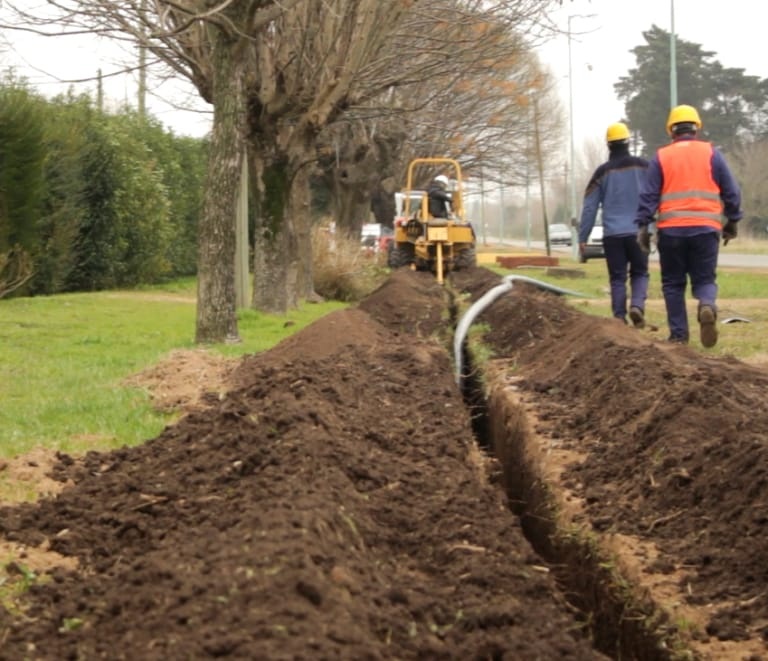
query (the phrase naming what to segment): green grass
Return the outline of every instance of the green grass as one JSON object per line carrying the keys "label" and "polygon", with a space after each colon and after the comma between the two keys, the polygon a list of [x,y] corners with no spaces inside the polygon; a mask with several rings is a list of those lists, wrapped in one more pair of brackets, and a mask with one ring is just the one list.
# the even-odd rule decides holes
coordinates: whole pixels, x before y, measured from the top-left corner
{"label": "green grass", "polygon": [[[171,418],[152,409],[147,393],[139,389],[120,385],[123,379],[161,360],[170,350],[194,347],[195,314],[194,281],[188,280],[135,291],[118,291],[0,300],[0,456],[10,457],[40,446],[75,454],[90,449],[106,449],[135,444],[156,436]],[[230,357],[262,351],[344,304],[331,302],[305,305],[285,317],[244,310],[239,313],[240,344],[209,346],[210,350]]]}
{"label": "green grass", "polygon": [[[756,269],[738,269],[720,267],[716,278],[719,286],[718,303],[720,320],[735,316],[748,318],[751,323],[718,324],[719,336],[718,343],[713,349],[703,349],[699,343],[696,334],[696,302],[687,288],[687,301],[692,334],[691,347],[708,355],[734,357],[747,362],[758,364],[768,364],[768,295],[768,271]],[[559,255],[561,267],[579,272],[579,277],[565,277],[547,272],[546,268],[530,268],[509,270],[494,266],[489,267],[502,276],[512,274],[523,275],[569,290],[573,290],[587,295],[584,299],[569,297],[569,302],[585,313],[606,317],[611,317],[607,270],[603,259],[597,259],[581,264]],[[658,263],[653,262],[650,267],[651,276],[645,317],[650,324],[656,326],[659,330],[649,333],[649,337],[664,339],[668,334]]]}
{"label": "green grass", "polygon": [[726,247],[722,249],[735,254],[768,254],[768,239],[759,239],[747,236],[739,236]]}
{"label": "green grass", "polygon": [[[173,350],[194,348],[195,306],[195,280],[188,279],[138,290],[91,293],[0,300],[0,457],[11,457],[39,446],[76,454],[89,449],[105,449],[136,444],[156,436],[173,417],[154,411],[145,390],[120,385],[125,378],[157,363]],[[766,340],[768,336],[768,273],[754,270],[719,269],[721,318],[740,314],[753,322],[719,325],[721,337],[715,349],[704,350],[693,340],[690,346],[711,355],[732,356],[751,362],[768,363]],[[266,350],[331,311],[346,306],[342,303],[305,304],[285,317],[247,309],[239,311],[240,344],[210,346],[208,350],[230,357]],[[569,298],[570,303],[589,314],[610,317],[607,277],[604,260],[594,260],[582,265],[563,258],[560,265],[578,270],[583,277],[560,277],[532,267],[513,272],[586,294],[587,298]],[[666,337],[666,323],[657,265],[652,265],[647,318],[660,329],[650,337]],[[512,272],[492,266],[501,276]],[[692,316],[695,303],[689,295]]]}

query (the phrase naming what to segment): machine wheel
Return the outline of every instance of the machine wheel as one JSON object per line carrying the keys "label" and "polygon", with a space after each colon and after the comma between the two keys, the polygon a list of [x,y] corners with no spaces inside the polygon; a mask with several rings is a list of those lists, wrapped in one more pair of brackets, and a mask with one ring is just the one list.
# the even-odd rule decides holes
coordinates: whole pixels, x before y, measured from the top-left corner
{"label": "machine wheel", "polygon": [[387,258],[387,266],[392,269],[395,269],[407,266],[413,262],[414,258],[414,252],[413,245],[408,243],[398,244],[393,241],[389,244]]}
{"label": "machine wheel", "polygon": [[459,252],[454,259],[454,268],[457,270],[473,268],[477,266],[477,259],[475,247],[470,247]]}

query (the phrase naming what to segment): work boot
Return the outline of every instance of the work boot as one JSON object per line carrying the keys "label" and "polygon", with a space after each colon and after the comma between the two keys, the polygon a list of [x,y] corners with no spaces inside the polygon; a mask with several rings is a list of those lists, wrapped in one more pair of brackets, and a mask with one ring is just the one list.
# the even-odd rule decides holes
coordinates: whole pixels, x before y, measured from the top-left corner
{"label": "work boot", "polygon": [[629,312],[629,316],[635,328],[639,329],[643,329],[645,326],[644,314],[643,310],[635,306],[631,306]]}
{"label": "work boot", "polygon": [[667,339],[667,342],[675,344],[679,344],[686,345],[688,344],[688,337],[683,337],[670,335]]}
{"label": "work boot", "polygon": [[716,312],[713,306],[704,304],[699,306],[698,313],[698,319],[700,326],[700,338],[702,345],[706,348],[714,347],[717,341],[718,333],[716,326]]}

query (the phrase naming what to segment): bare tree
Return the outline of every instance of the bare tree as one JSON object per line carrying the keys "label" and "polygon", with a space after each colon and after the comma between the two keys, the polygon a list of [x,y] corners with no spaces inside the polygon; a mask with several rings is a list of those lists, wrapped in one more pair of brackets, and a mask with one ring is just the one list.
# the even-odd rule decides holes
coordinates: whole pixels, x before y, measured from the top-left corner
{"label": "bare tree", "polygon": [[768,157],[768,141],[762,140],[741,147],[728,157],[733,167],[735,175],[742,189],[743,201],[743,207],[750,212],[743,223],[746,234],[750,233],[762,239],[768,229],[768,183],[765,177],[765,164]]}
{"label": "bare tree", "polygon": [[303,3],[299,0],[224,2],[214,5],[203,0],[181,0],[177,2],[138,0],[48,0],[46,6],[28,10],[8,3],[19,19],[18,23],[45,34],[73,34],[88,32],[138,44],[177,75],[182,75],[194,84],[202,98],[213,105],[214,113],[207,181],[199,227],[198,284],[196,342],[235,341],[238,337],[235,303],[235,209],[245,141],[249,90],[257,86],[259,68],[254,56],[258,48],[257,37],[267,30],[280,15]]}
{"label": "bare tree", "polygon": [[[387,92],[420,88],[427,102],[434,103],[450,89],[456,96],[463,74],[490,69],[503,61],[509,30],[497,30],[496,26],[533,25],[551,3],[539,0],[405,0],[396,3],[377,0],[242,0],[213,3],[202,0],[48,0],[47,6],[58,11],[57,20],[71,32],[87,31],[133,41],[177,74],[191,80],[203,98],[214,106],[211,156],[200,227],[198,303],[196,340],[203,343],[237,338],[234,286],[234,225],[236,192],[243,154],[247,152],[254,189],[256,225],[254,306],[281,312],[297,304],[298,297],[312,295],[311,255],[307,181],[317,157],[315,147],[322,130],[355,108],[366,107],[385,97]],[[29,25],[44,26],[43,18],[15,8],[20,18]],[[419,96],[402,104],[401,115],[427,105]],[[468,64],[462,69],[455,66],[460,60]]]}
{"label": "bare tree", "polygon": [[[444,156],[459,159],[468,175],[481,170],[485,179],[508,185],[523,184],[530,128],[527,96],[539,83],[539,67],[533,52],[536,30],[545,17],[546,3],[485,3],[443,2],[420,4],[420,9],[409,13],[404,20],[404,29],[411,37],[408,44],[392,42],[403,62],[393,75],[402,79],[377,97],[369,98],[365,106],[354,106],[321,135],[324,149],[320,162],[327,183],[334,192],[336,224],[354,234],[367,214],[371,196],[375,199],[377,219],[389,223],[393,217],[392,191],[402,185],[407,162],[418,156]],[[551,145],[561,136],[562,110],[548,99],[542,102],[558,130],[545,136]]]}

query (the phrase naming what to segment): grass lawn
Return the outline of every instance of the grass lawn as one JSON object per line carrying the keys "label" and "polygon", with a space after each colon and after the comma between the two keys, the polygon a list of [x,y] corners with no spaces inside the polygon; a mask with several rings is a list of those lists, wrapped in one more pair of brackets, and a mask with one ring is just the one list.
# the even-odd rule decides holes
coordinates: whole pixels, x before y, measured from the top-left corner
{"label": "grass lawn", "polygon": [[[698,343],[696,320],[696,301],[691,296],[689,287],[687,300],[692,333],[691,347],[709,355],[734,357],[753,364],[768,365],[768,270],[726,268],[721,266],[718,270],[719,295],[718,300],[720,320],[738,316],[749,319],[749,323],[738,322],[718,325],[719,333],[718,345],[711,349],[703,349]],[[608,277],[604,259],[594,259],[581,265],[564,253],[553,253],[559,260],[559,268],[533,267],[520,268],[510,271],[493,264],[495,253],[508,254],[516,251],[507,249],[502,253],[491,247],[479,249],[479,261],[501,275],[517,274],[540,280],[568,290],[585,293],[585,298],[569,297],[570,303],[586,313],[607,317],[611,315]],[[649,324],[658,328],[651,336],[666,339],[668,332],[658,262],[651,262],[649,296],[646,305],[646,318]],[[538,254],[521,250],[515,254]],[[768,251],[768,242],[761,242],[762,246]]]}
{"label": "grass lawn", "polygon": [[[160,287],[131,291],[114,291],[0,300],[0,456],[11,457],[39,446],[75,453],[95,448],[104,449],[135,444],[156,436],[172,418],[153,410],[145,391],[120,384],[125,378],[158,362],[172,350],[194,348],[195,312],[195,285],[191,280]],[[330,302],[305,306],[285,317],[244,310],[239,313],[240,344],[211,345],[208,350],[230,357],[264,350],[343,304]]]}
{"label": "grass lawn", "polygon": [[[174,417],[154,410],[145,390],[123,384],[125,379],[161,361],[174,350],[195,348],[195,281],[185,280],[162,286],[126,291],[114,291],[0,300],[0,457],[12,457],[41,447],[76,454],[92,449],[104,450],[139,443],[156,436]],[[710,355],[735,357],[754,364],[768,364],[768,271],[719,269],[721,319],[736,315],[748,318],[750,323],[721,324],[718,346],[704,350],[694,337],[691,346]],[[208,346],[205,350],[224,356],[233,357],[265,350],[329,312],[347,304],[330,302],[303,306],[285,317],[244,310],[239,313],[240,344]],[[607,275],[604,260],[597,259],[581,265],[565,256],[561,261],[562,270],[541,268],[515,269],[516,273],[585,294],[581,297],[568,297],[572,304],[588,314],[610,316]],[[651,337],[666,338],[667,327],[657,265],[652,265],[651,284],[646,312],[648,323],[658,327]],[[488,265],[502,276],[513,272],[493,266],[492,259]],[[695,301],[690,300],[692,321],[695,317]],[[481,248],[479,258],[488,257],[488,249]]]}

